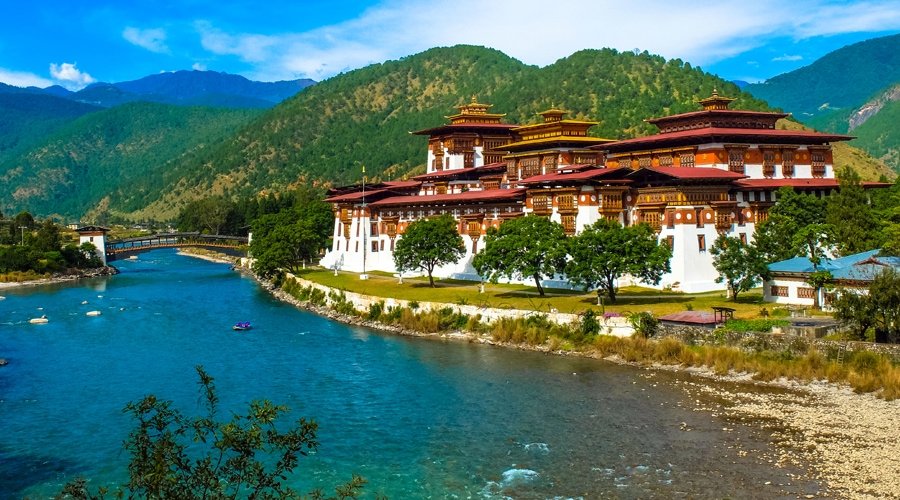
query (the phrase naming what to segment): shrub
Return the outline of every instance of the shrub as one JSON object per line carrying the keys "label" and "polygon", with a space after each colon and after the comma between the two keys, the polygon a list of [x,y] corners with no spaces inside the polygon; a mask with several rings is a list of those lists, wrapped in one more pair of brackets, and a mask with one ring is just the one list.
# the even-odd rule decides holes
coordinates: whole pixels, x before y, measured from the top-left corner
{"label": "shrub", "polygon": [[656,335],[660,321],[649,312],[643,312],[628,314],[628,320],[637,334],[645,338],[650,338]]}
{"label": "shrub", "polygon": [[380,301],[375,303],[370,304],[367,316],[368,319],[374,321],[378,321],[381,317],[384,310],[384,301]]}
{"label": "shrub", "polygon": [[598,334],[600,330],[600,325],[597,319],[596,314],[591,308],[582,313],[579,325],[580,333],[584,336],[589,336]]}

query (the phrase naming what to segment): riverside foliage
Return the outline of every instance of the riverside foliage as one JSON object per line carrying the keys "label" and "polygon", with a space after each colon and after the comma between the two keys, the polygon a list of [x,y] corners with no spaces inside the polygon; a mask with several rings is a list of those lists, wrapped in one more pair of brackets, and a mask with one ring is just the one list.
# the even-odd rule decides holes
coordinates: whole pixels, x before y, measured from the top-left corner
{"label": "riverside foliage", "polygon": [[[755,380],[771,381],[782,377],[805,382],[820,380],[849,385],[858,393],[870,392],[889,400],[900,399],[900,366],[888,356],[865,350],[848,350],[844,347],[818,348],[809,341],[799,337],[786,346],[771,342],[771,335],[764,333],[749,337],[744,334],[730,335],[728,329],[718,330],[712,343],[694,343],[667,336],[648,338],[656,333],[655,323],[646,330],[646,335],[637,335],[629,338],[607,335],[598,313],[584,314],[572,325],[562,325],[549,321],[545,315],[533,314],[523,318],[503,318],[493,322],[484,322],[480,316],[465,315],[450,306],[435,310],[420,311],[418,307],[385,307],[384,303],[373,304],[367,311],[357,311],[340,293],[328,298],[324,292],[310,286],[302,286],[291,277],[282,282],[282,289],[298,300],[319,307],[330,307],[346,317],[357,317],[422,333],[435,333],[459,331],[469,332],[471,340],[487,338],[493,341],[533,347],[541,350],[578,352],[591,357],[611,358],[642,365],[658,364],[706,368],[720,375],[732,373],[750,373]],[[770,328],[784,323],[778,319],[756,324],[736,323],[733,328],[741,330],[751,327]],[[649,315],[639,313],[631,315],[638,324]]]}
{"label": "riverside foliage", "polygon": [[[246,414],[234,413],[229,420],[219,420],[219,400],[213,378],[201,366],[197,366],[200,395],[207,413],[197,417],[186,417],[169,401],[161,400],[152,394],[126,405],[123,411],[134,418],[136,426],[123,445],[131,458],[128,466],[129,480],[125,487],[113,491],[108,487],[98,487],[96,494],[90,491],[84,479],[77,479],[64,486],[62,496],[77,499],[102,499],[108,494],[115,497],[172,498],[300,498],[325,499],[323,492],[317,489],[305,497],[283,483],[299,464],[299,458],[315,452],[318,446],[316,422],[302,417],[284,431],[283,417],[289,408],[263,400],[251,402]],[[365,480],[355,474],[350,482],[335,488],[335,495],[329,498],[344,500],[359,497]]]}

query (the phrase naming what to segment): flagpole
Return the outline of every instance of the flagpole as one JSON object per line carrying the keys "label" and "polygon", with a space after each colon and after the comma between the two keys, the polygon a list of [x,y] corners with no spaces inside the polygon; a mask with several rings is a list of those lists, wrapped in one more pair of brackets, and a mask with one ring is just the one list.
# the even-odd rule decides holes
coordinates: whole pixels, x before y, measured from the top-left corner
{"label": "flagpole", "polygon": [[[369,223],[367,218],[365,225],[362,227],[363,239],[362,274],[360,274],[360,280],[366,280],[368,277],[366,273],[367,238],[367,233],[369,229]],[[366,182],[365,165],[361,164],[363,174],[362,181],[362,210],[360,220],[361,224],[365,217],[367,206],[365,196],[365,186]]]}

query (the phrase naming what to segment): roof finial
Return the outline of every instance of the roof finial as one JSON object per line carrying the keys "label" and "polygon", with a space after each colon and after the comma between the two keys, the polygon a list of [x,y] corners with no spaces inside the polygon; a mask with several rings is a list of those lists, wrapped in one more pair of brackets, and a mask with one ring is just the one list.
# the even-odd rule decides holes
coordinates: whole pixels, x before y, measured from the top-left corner
{"label": "roof finial", "polygon": [[471,103],[473,104],[477,103],[477,97],[474,93],[471,97]]}

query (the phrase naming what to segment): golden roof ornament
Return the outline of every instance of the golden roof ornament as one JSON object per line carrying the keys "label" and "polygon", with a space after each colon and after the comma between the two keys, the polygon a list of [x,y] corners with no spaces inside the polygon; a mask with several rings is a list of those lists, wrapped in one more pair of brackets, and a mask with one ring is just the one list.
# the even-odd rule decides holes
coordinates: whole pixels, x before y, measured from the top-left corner
{"label": "golden roof ornament", "polygon": [[720,96],[716,88],[714,88],[710,97],[698,101],[705,111],[716,110],[727,110],[730,103],[736,100],[735,98]]}

